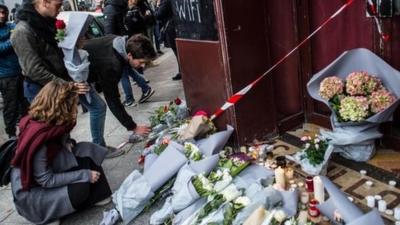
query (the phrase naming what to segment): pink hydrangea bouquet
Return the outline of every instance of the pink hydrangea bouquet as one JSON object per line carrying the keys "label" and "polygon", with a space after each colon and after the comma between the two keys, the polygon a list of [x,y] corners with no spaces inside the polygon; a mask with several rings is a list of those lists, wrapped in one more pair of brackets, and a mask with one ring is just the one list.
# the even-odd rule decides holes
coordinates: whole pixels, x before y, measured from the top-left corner
{"label": "pink hydrangea bouquet", "polygon": [[384,110],[392,104],[396,99],[393,95],[384,88],[380,79],[363,71],[353,72],[348,75],[344,81],[340,78],[336,76],[329,76],[323,79],[320,85],[319,94],[323,99],[328,100],[332,108],[335,112],[338,118],[339,122],[358,122],[363,121],[369,117]]}

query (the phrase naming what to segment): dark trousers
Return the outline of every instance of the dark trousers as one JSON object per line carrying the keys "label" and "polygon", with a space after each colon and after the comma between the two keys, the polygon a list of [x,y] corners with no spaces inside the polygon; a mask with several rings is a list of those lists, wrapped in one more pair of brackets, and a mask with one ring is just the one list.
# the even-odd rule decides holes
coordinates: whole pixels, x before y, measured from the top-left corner
{"label": "dark trousers", "polygon": [[77,157],[77,159],[79,166],[72,169],[72,170],[87,169],[93,170],[97,171],[101,173],[99,180],[95,183],[85,182],[87,183],[76,183],[68,185],[68,193],[72,206],[77,210],[85,209],[106,198],[112,195],[112,193],[102,167],[98,166],[89,158],[81,158]]}
{"label": "dark trousers", "polygon": [[8,77],[0,79],[0,91],[2,95],[4,104],[3,109],[3,115],[5,126],[6,133],[11,137],[16,135],[16,125],[21,115],[25,115],[28,105],[29,105],[26,99],[24,98],[23,93],[22,79],[19,75],[15,77]]}

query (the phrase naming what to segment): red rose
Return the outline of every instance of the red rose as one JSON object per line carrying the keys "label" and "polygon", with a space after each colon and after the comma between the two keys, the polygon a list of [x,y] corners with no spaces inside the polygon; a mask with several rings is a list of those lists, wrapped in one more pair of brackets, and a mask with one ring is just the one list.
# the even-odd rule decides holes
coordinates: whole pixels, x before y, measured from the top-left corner
{"label": "red rose", "polygon": [[65,29],[66,25],[63,20],[56,20],[56,21],[55,25],[57,29]]}
{"label": "red rose", "polygon": [[143,164],[145,161],[145,157],[146,156],[142,155],[138,158],[138,163],[141,164]]}
{"label": "red rose", "polygon": [[200,110],[198,111],[193,115],[196,116],[203,116],[208,117],[208,116],[207,112],[203,111],[204,110]]}
{"label": "red rose", "polygon": [[182,102],[183,101],[179,98],[176,98],[174,101],[176,105],[180,105]]}

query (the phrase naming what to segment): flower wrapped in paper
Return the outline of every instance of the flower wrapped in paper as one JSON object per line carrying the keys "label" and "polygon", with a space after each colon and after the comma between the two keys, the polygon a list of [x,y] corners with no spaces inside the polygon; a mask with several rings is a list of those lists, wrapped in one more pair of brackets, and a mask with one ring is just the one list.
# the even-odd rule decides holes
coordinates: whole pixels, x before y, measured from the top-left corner
{"label": "flower wrapped in paper", "polygon": [[233,128],[228,125],[226,130],[215,133],[204,139],[199,140],[196,144],[204,158],[198,161],[190,161],[179,170],[176,180],[172,188],[173,195],[167,200],[162,209],[154,213],[151,218],[152,224],[159,224],[167,219],[169,214],[178,212],[189,206],[201,197],[200,196],[195,189],[191,181],[194,176],[202,174],[205,180],[204,175],[208,175],[211,170],[215,168],[219,160],[219,152],[225,145],[233,132]]}
{"label": "flower wrapped in paper", "polygon": [[365,214],[355,205],[348,199],[346,195],[331,182],[327,177],[321,176],[325,188],[329,195],[329,199],[323,203],[316,206],[321,212],[321,213],[326,216],[332,220],[334,220],[334,216],[335,212],[340,213],[342,219],[344,220],[345,224],[352,225],[385,225],[378,211],[375,209],[366,214]]}
{"label": "flower wrapped in paper", "polygon": [[[64,54],[64,63],[70,77],[76,82],[86,82],[88,78],[89,74],[89,67],[90,63],[88,58],[89,54],[85,50],[79,49],[76,47],[79,38],[85,34],[93,18],[90,14],[71,13],[69,16],[69,21],[65,31],[68,35],[64,36],[60,41],[58,45],[62,50]],[[91,100],[89,94],[86,94],[86,97],[89,103]]]}
{"label": "flower wrapped in paper", "polygon": [[132,220],[145,208],[147,202],[153,197],[155,192],[165,184],[170,179],[175,175],[178,171],[188,160],[183,152],[183,146],[176,143],[172,142],[160,156],[146,169],[142,175],[136,170],[132,172],[130,176],[128,176],[118,190],[113,195],[113,200],[125,224],[129,223]]}
{"label": "flower wrapped in paper", "polygon": [[[331,120],[333,131],[320,131],[321,135],[330,140],[330,143],[334,145],[334,150],[339,152],[346,157],[358,161],[365,161],[371,158],[375,151],[374,140],[382,136],[378,129],[379,124],[388,121],[392,120],[392,116],[399,103],[400,89],[400,72],[394,69],[380,58],[370,51],[366,49],[353,49],[355,50],[346,51],[330,64],[311,78],[307,85],[308,91],[311,97],[326,104],[333,112],[331,116]],[[346,85],[346,93],[355,97],[344,100],[344,97],[337,97],[335,101],[337,105],[344,101],[345,105],[342,109],[342,113],[344,113],[346,121],[340,118],[340,107],[334,104],[327,99],[331,93],[321,96],[320,85],[324,79],[333,75],[343,80],[347,78]],[[363,107],[365,104],[365,99],[356,98],[361,94],[366,94],[371,96],[374,92],[382,89],[383,86],[394,98],[389,97],[386,93],[379,93],[387,98],[378,103],[375,98],[373,105],[377,113],[370,115],[370,109],[367,113]],[[365,73],[374,75],[375,76],[366,75]],[[340,89],[335,87],[334,89]]]}
{"label": "flower wrapped in paper", "polygon": [[301,165],[303,171],[311,175],[327,174],[326,173],[328,161],[333,150],[333,145],[329,145],[328,141],[324,137],[319,135],[312,136],[314,137],[309,136],[305,136],[300,139],[305,143],[303,149],[291,156],[288,155],[285,157]]}

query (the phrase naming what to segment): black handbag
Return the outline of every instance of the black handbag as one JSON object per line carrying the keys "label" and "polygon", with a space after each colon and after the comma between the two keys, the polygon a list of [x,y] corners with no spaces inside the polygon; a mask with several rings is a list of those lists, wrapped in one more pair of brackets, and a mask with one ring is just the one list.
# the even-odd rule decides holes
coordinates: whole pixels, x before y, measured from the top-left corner
{"label": "black handbag", "polygon": [[8,185],[10,182],[11,167],[10,163],[14,156],[16,149],[17,142],[16,138],[13,138],[8,140],[0,146],[0,187]]}

